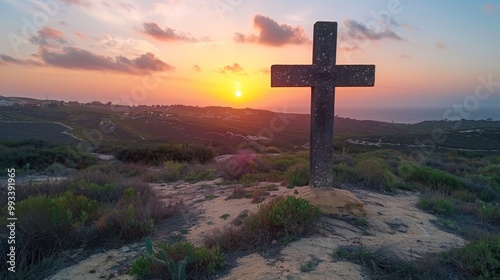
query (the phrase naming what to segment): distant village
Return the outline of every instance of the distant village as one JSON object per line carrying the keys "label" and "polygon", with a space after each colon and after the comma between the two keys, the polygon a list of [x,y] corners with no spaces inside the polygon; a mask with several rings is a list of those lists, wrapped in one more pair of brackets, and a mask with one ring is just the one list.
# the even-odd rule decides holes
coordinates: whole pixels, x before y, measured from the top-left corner
{"label": "distant village", "polygon": [[[203,118],[223,119],[225,120],[229,119],[234,120],[240,119],[240,116],[247,116],[256,115],[258,110],[253,110],[249,108],[244,109],[237,115],[231,108],[215,107],[211,106],[203,108],[201,115],[198,106],[188,106],[176,104],[170,105],[131,105],[133,106],[112,104],[112,102],[106,102],[94,101],[86,103],[75,101],[68,101],[70,102],[51,100],[41,100],[13,97],[6,97],[0,96],[0,107],[23,108],[47,108],[70,107],[110,108],[115,112],[126,118],[134,118],[150,116],[169,117],[175,117],[178,111]],[[196,114],[193,110],[197,110]]]}

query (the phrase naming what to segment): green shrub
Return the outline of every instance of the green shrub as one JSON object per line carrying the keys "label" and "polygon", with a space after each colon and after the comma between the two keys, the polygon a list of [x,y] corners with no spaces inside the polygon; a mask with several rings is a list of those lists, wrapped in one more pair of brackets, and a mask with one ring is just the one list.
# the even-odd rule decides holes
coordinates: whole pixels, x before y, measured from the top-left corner
{"label": "green shrub", "polygon": [[334,175],[333,173],[334,186],[339,188],[345,183],[355,183],[359,182],[359,175],[354,168],[344,163],[334,164],[334,171],[333,169]]}
{"label": "green shrub", "polygon": [[150,275],[151,271],[150,267],[152,266],[152,259],[144,256],[141,256],[135,260],[132,264],[128,274],[132,276],[136,276],[139,279],[145,279]]}
{"label": "green shrub", "polygon": [[428,193],[423,196],[419,199],[418,206],[425,210],[433,212],[439,215],[442,215],[449,216],[453,214],[453,210],[454,208],[452,202],[447,198],[441,196]]}
{"label": "green shrub", "polygon": [[493,224],[498,225],[500,225],[500,206],[497,202],[497,204],[489,203],[482,203],[479,207],[479,217],[482,221],[486,221]]}
{"label": "green shrub", "polygon": [[485,167],[480,170],[481,174],[482,174],[488,177],[488,178],[491,182],[493,187],[497,189],[495,190],[500,190],[500,164],[495,164],[497,165],[490,165]]}
{"label": "green shrub", "polygon": [[320,260],[316,258],[313,258],[313,259],[305,263],[300,266],[300,271],[303,272],[309,272],[315,270],[319,264]]}
{"label": "green shrub", "polygon": [[319,219],[321,213],[319,208],[314,206],[310,205],[308,201],[304,199],[291,196],[290,196],[276,200],[268,214],[269,220],[277,227],[283,230],[286,235],[297,235],[306,231],[311,227],[313,222]]}
{"label": "green shrub", "polygon": [[264,148],[262,151],[262,153],[271,154],[281,154],[282,152],[279,148],[272,146],[271,146]]}
{"label": "green shrub", "polygon": [[148,185],[142,187],[136,186],[124,190],[120,199],[111,207],[104,209],[96,223],[97,228],[102,235],[107,234],[119,240],[131,240],[151,234],[154,228],[154,222],[158,220],[173,214],[176,210],[176,206],[170,205],[165,208]]}
{"label": "green shrub", "polygon": [[[209,248],[204,246],[196,247],[191,243],[186,241],[175,243],[158,242],[152,243],[150,238],[146,238],[146,257],[140,257],[133,262],[131,270],[129,272],[130,275],[135,275],[139,277],[161,277],[165,275],[167,268],[171,276],[175,274],[178,279],[185,279],[188,277],[197,279],[205,277],[212,274],[218,269],[222,268],[225,264],[224,255],[222,251],[217,247],[213,247]],[[159,263],[162,267],[157,267]],[[181,276],[185,273],[184,278]]]}
{"label": "green shrub", "polygon": [[451,191],[459,189],[465,186],[464,182],[460,178],[440,170],[434,169],[427,167],[419,165],[413,164],[405,164],[399,167],[399,175],[405,180],[410,183],[417,183],[436,190],[447,193],[451,193]]}
{"label": "green shrub", "polygon": [[462,190],[458,190],[454,191],[451,195],[453,195],[451,196],[461,201],[468,202],[473,202],[477,199],[476,195],[475,195],[468,190],[466,189],[460,189]]}
{"label": "green shrub", "polygon": [[168,161],[204,163],[212,160],[215,155],[215,151],[209,147],[197,144],[180,145],[160,144],[151,144],[147,145],[144,145],[124,147],[115,154],[118,159],[125,162],[131,162],[158,165]]}
{"label": "green shrub", "polygon": [[177,181],[181,179],[181,176],[186,169],[187,167],[186,163],[184,163],[173,161],[166,161],[164,164],[165,171],[160,178],[168,182],[170,182]]}
{"label": "green shrub", "polygon": [[216,178],[217,171],[214,169],[207,169],[198,173],[192,172],[186,175],[183,179],[187,182],[192,183],[199,182],[205,180],[212,180]]}
{"label": "green shrub", "polygon": [[290,196],[288,197],[277,197],[268,203],[259,205],[258,211],[249,215],[245,219],[246,213],[235,219],[234,224],[241,226],[228,226],[223,229],[216,230],[203,238],[207,247],[218,246],[227,251],[231,251],[239,249],[246,250],[253,250],[264,246],[268,246],[271,241],[276,240],[284,241],[294,239],[309,232],[321,215],[318,207],[310,205],[307,200]]}
{"label": "green shrub", "polygon": [[0,142],[0,170],[13,167],[19,170],[23,169],[25,170],[42,171],[56,164],[60,164],[68,168],[79,169],[83,169],[97,163],[97,159],[93,156],[87,153],[80,152],[70,146],[64,145],[53,144],[42,141],[22,141],[18,142]]}
{"label": "green shrub", "polygon": [[371,187],[376,189],[390,191],[394,191],[397,187],[398,183],[397,178],[390,170],[381,159],[377,158],[368,158],[361,161],[356,164],[354,169],[357,175],[365,186]]}
{"label": "green shrub", "polygon": [[309,181],[309,165],[304,163],[298,163],[288,168],[288,169],[285,174],[285,176],[288,187],[301,186],[307,185]]}
{"label": "green shrub", "polygon": [[[75,196],[71,191],[57,197],[39,196],[33,197],[20,201],[17,205],[16,212],[20,221],[20,230],[28,232],[32,235],[39,235],[40,237],[53,235],[62,237],[71,231],[73,227],[81,228],[85,223],[89,221],[89,217],[94,215],[98,209],[98,202],[83,196]],[[51,240],[44,240],[48,242]]]}
{"label": "green shrub", "polygon": [[101,185],[82,179],[81,180],[75,181],[69,184],[68,189],[76,194],[85,196],[100,202],[115,202],[121,197],[123,189],[115,183],[106,183]]}
{"label": "green shrub", "polygon": [[495,237],[492,237],[481,240],[471,242],[463,247],[451,251],[448,256],[453,260],[458,267],[465,270],[469,275],[475,279],[500,279],[500,236]]}

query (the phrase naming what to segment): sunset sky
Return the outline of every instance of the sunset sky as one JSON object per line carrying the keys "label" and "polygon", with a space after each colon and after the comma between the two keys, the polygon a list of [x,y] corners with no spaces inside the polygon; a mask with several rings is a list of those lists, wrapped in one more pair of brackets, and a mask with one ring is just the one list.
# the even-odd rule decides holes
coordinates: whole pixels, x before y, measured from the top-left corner
{"label": "sunset sky", "polygon": [[[358,1],[338,0],[309,1],[287,0],[268,1],[258,0],[171,0],[155,1],[123,0],[37,0],[25,1],[3,0],[0,7],[0,95],[87,102],[95,100],[124,104],[163,104],[210,105],[259,108],[293,112],[308,112],[310,100],[310,88],[270,88],[270,71],[271,64],[311,64],[313,24],[317,21],[337,21],[339,25],[337,64],[376,64],[376,79],[374,88],[337,88],[336,107],[451,107],[455,104],[486,107],[500,107],[500,1],[462,1],[362,0]],[[481,99],[474,95],[479,86]]]}

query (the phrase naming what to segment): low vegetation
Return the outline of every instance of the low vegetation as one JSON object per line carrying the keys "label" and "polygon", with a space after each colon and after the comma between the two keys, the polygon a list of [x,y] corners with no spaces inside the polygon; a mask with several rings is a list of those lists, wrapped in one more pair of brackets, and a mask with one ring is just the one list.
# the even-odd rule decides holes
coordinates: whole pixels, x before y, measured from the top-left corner
{"label": "low vegetation", "polygon": [[[308,184],[308,152],[284,153],[272,146],[259,154],[242,153],[223,163],[211,161],[216,154],[212,149],[201,145],[168,145],[150,144],[116,147],[112,151],[122,163],[98,163],[93,156],[78,151],[70,147],[34,141],[18,143],[0,142],[0,166],[3,170],[13,165],[24,173],[44,172],[50,174],[65,174],[66,179],[52,182],[20,183],[16,195],[16,212],[18,216],[18,243],[24,245],[18,256],[18,279],[28,279],[34,275],[46,277],[59,267],[67,265],[60,257],[63,251],[80,248],[108,247],[142,239],[153,234],[156,222],[176,213],[177,205],[161,205],[147,182],[194,182],[223,178],[223,184],[234,184],[233,193],[226,199],[251,199],[253,203],[260,203],[257,212],[244,211],[236,217],[225,214],[219,218],[230,221],[230,225],[203,236],[203,245],[198,247],[188,242],[146,241],[147,254],[136,259],[131,266],[130,273],[140,279],[162,278],[181,279],[194,279],[210,277],[225,265],[224,255],[277,248],[311,232],[321,212],[305,200],[291,196],[275,198],[266,203],[261,203],[280,184],[291,188]],[[351,147],[343,147],[335,152],[334,183],[339,189],[355,185],[374,191],[394,193],[400,190],[420,192],[418,207],[437,216],[435,223],[447,230],[465,238],[469,242],[465,247],[423,257],[423,261],[412,261],[396,257],[382,249],[376,250],[356,246],[341,247],[331,255],[336,260],[347,260],[362,265],[373,279],[499,279],[500,193],[500,157],[463,152],[436,153],[419,162],[406,152],[386,149],[355,149]],[[300,270],[307,273],[315,269],[319,263],[314,259],[301,264]],[[217,185],[206,186],[205,200],[217,198]],[[0,261],[5,262],[6,243],[2,243]],[[353,222],[358,226],[366,227],[367,221],[361,218]],[[0,205],[0,219],[5,220],[6,206]],[[266,187],[258,182],[270,182]]]}
{"label": "low vegetation", "polygon": [[[60,255],[66,251],[78,248],[88,249],[114,246],[149,235],[153,232],[155,222],[176,213],[176,205],[167,206],[162,205],[148,184],[144,182],[144,174],[137,174],[142,166],[99,164],[74,172],[65,179],[54,181],[30,182],[16,182],[16,205],[15,212],[18,219],[16,230],[16,244],[20,244],[16,257],[16,265],[17,271],[14,278],[10,275],[10,279],[42,279],[50,275],[56,269],[69,263]],[[7,207],[4,200],[0,206],[0,218],[6,221]],[[5,264],[8,243],[0,244],[2,253],[0,259]],[[0,278],[6,279],[2,273]],[[57,148],[53,153],[58,154]]]}
{"label": "low vegetation", "polygon": [[216,230],[210,234],[205,236],[204,242],[207,247],[219,247],[228,252],[239,250],[251,251],[271,245],[272,240],[280,241],[286,243],[307,233],[313,228],[315,223],[320,218],[320,210],[315,206],[310,205],[308,201],[304,199],[289,196],[287,197],[278,197],[267,203],[260,205],[257,212],[243,215],[237,218],[238,222],[224,228]]}
{"label": "low vegetation", "polygon": [[215,151],[207,146],[196,144],[190,144],[186,145],[182,144],[177,145],[167,144],[151,144],[147,145],[141,145],[127,146],[118,150],[115,154],[118,159],[125,162],[129,162],[158,165],[168,161],[184,162],[205,163],[211,160],[215,155]]}
{"label": "low vegetation", "polygon": [[156,242],[154,245],[149,236],[146,240],[146,251],[145,255],[138,258],[132,264],[129,274],[137,276],[140,279],[160,278],[165,279],[169,276],[169,279],[197,279],[204,278],[212,274],[217,270],[224,267],[224,253],[217,247],[196,247],[189,242],[184,241],[172,244],[163,242]]}
{"label": "low vegetation", "polygon": [[53,170],[55,166],[59,165],[67,169],[83,169],[97,163],[97,159],[89,154],[80,152],[74,148],[67,145],[55,144],[37,140],[29,140],[20,142],[4,141],[0,141],[0,170],[5,170],[8,168],[13,168],[24,173],[30,173],[48,170]]}

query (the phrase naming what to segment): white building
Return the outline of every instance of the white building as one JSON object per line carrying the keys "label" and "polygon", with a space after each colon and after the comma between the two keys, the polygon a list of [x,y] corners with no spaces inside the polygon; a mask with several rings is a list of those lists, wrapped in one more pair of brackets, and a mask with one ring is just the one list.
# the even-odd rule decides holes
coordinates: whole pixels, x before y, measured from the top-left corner
{"label": "white building", "polygon": [[14,105],[14,102],[6,100],[0,100],[0,107],[10,107]]}

